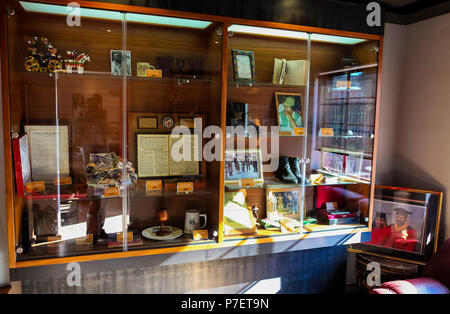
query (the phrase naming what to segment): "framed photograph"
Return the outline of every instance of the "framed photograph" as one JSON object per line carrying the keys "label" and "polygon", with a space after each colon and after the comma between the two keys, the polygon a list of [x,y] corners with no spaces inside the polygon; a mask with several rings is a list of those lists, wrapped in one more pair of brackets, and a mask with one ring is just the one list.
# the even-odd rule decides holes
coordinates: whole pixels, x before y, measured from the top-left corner
{"label": "framed photograph", "polygon": [[340,174],[344,172],[344,155],[327,151],[322,151],[321,168],[322,169],[328,172],[333,173],[338,173]]}
{"label": "framed photograph", "polygon": [[286,217],[294,219],[299,221],[299,211],[301,196],[299,188],[274,188],[272,189],[266,189],[266,203],[267,217],[271,220],[277,220],[282,217]]}
{"label": "framed photograph", "polygon": [[129,51],[117,50],[110,50],[111,68],[111,74],[114,76],[130,76],[132,75],[131,68],[131,52]]}
{"label": "framed photograph", "polygon": [[232,53],[233,65],[235,82],[240,85],[250,85],[255,82],[255,60],[253,51],[235,50],[233,48]]}
{"label": "framed photograph", "polygon": [[280,129],[280,135],[296,135],[295,129],[304,128],[303,119],[303,115],[301,103],[301,94],[295,93],[287,93],[275,92],[275,98],[278,124]]}
{"label": "framed photograph", "polygon": [[242,186],[244,180],[250,180],[255,185],[263,185],[263,170],[261,150],[257,149],[252,150],[250,149],[245,149],[243,150],[225,150],[225,185],[230,187],[233,186]]}
{"label": "framed photograph", "polygon": [[407,260],[426,262],[437,249],[438,234],[443,192],[429,191],[383,186],[376,186],[375,195],[371,225],[372,229],[371,234],[371,240],[363,244],[355,245],[354,246],[368,252],[377,253],[387,257],[395,257]]}

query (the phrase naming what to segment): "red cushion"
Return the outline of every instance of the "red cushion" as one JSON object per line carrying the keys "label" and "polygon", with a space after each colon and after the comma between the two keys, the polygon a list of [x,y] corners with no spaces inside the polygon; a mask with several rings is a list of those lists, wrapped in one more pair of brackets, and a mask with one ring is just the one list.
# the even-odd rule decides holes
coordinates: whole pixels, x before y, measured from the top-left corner
{"label": "red cushion", "polygon": [[371,294],[450,294],[450,291],[440,282],[432,278],[421,277],[416,279],[400,280],[392,281],[384,283],[379,287],[375,288],[371,290]]}

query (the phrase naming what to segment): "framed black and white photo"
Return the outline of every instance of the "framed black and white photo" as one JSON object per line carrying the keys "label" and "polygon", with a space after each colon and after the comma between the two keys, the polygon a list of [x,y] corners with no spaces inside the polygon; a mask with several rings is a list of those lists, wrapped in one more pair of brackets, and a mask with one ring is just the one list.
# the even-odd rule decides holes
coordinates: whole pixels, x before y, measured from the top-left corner
{"label": "framed black and white photo", "polygon": [[251,181],[253,185],[263,185],[263,170],[261,150],[257,149],[244,149],[240,150],[225,150],[225,186],[239,186],[246,185],[242,182]]}
{"label": "framed black and white photo", "polygon": [[117,50],[110,50],[111,68],[111,74],[114,76],[130,76],[132,75],[131,64],[131,52],[129,51]]}

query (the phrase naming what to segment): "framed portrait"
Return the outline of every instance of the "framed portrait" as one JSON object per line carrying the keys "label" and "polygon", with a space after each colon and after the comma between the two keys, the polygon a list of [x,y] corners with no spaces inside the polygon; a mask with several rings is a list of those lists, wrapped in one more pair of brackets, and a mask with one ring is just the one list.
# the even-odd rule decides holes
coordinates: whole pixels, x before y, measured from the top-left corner
{"label": "framed portrait", "polygon": [[292,219],[299,220],[300,216],[300,208],[301,194],[299,188],[274,188],[270,189],[266,189],[266,202],[267,218],[271,220],[277,220],[282,217],[287,217]]}
{"label": "framed portrait", "polygon": [[250,85],[256,82],[255,77],[255,59],[253,51],[235,50],[233,48],[232,53],[234,76],[235,82],[240,85]]}
{"label": "framed portrait", "polygon": [[261,150],[257,149],[245,149],[241,150],[225,150],[225,185],[229,187],[239,187],[247,185],[243,182],[251,182],[250,185],[259,186],[263,184],[263,170]]}
{"label": "framed portrait", "polygon": [[389,257],[400,258],[411,261],[426,262],[437,249],[437,244],[443,192],[419,190],[386,186],[376,186],[372,219],[371,223],[371,241],[353,246],[362,250]]}
{"label": "framed portrait", "polygon": [[301,104],[301,94],[295,93],[289,93],[275,92],[275,99],[277,114],[277,118],[280,131],[280,135],[298,135],[297,130],[304,128],[302,107]]}
{"label": "framed portrait", "polygon": [[111,74],[114,76],[130,76],[132,75],[131,68],[131,52],[129,51],[117,50],[110,50],[111,68]]}

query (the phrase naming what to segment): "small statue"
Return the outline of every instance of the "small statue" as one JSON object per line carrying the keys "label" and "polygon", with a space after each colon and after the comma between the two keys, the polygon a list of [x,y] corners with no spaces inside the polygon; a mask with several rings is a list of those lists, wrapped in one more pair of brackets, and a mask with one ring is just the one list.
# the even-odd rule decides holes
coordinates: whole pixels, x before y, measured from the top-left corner
{"label": "small statue", "polygon": [[75,50],[73,51],[67,51],[67,56],[65,60],[64,61],[66,73],[71,73],[76,70],[78,74],[83,74],[84,72],[84,64],[86,61],[90,62],[90,58],[86,53],[82,53],[78,55],[78,54]]}
{"label": "small statue", "polygon": [[28,49],[27,47],[28,55],[25,60],[25,69],[30,72],[59,72],[62,68],[62,63],[61,56],[57,54],[57,48],[50,43],[46,37],[39,38],[35,36],[30,40],[27,41]]}

